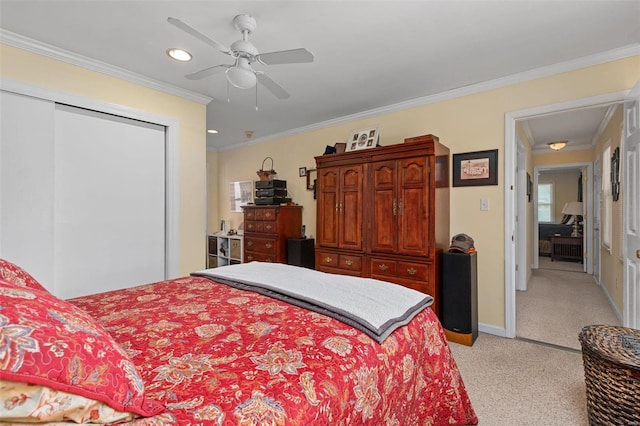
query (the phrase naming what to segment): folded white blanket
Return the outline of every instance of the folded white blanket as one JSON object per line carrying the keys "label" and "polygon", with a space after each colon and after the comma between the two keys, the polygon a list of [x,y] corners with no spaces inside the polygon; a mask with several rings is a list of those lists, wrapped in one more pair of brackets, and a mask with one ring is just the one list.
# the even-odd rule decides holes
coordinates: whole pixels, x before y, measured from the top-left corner
{"label": "folded white blanket", "polygon": [[433,298],[429,295],[398,285],[378,280],[325,273],[305,268],[276,263],[251,262],[243,264],[232,265],[199,271],[191,274],[209,278],[217,282],[256,292],[333,317],[366,333],[380,343],[396,329],[410,322],[419,312],[432,304]]}

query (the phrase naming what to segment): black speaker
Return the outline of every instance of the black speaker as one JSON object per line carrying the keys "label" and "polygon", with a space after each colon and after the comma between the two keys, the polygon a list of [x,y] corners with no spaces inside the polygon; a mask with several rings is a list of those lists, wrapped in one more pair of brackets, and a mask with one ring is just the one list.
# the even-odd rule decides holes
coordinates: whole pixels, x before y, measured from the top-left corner
{"label": "black speaker", "polygon": [[478,336],[477,299],[477,253],[466,254],[452,252],[442,253],[441,284],[441,321],[448,339],[453,341],[471,346]]}
{"label": "black speaker", "polygon": [[288,239],[287,242],[288,246],[287,259],[287,263],[291,265],[306,267],[306,268],[315,269],[315,259],[314,238],[301,238],[299,239]]}

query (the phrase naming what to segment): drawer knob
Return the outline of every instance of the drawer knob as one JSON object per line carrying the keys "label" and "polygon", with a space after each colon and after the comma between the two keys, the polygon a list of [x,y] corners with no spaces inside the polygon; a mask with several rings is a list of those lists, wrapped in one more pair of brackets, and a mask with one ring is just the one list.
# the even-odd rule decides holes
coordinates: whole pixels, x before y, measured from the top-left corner
{"label": "drawer knob", "polygon": [[417,269],[412,268],[408,268],[407,271],[409,275],[415,275],[417,271],[415,270]]}
{"label": "drawer knob", "polygon": [[266,218],[270,218],[271,217],[271,213],[270,212],[266,212],[265,215]]}
{"label": "drawer knob", "polygon": [[270,258],[268,258],[264,260],[267,261],[265,262],[271,263],[274,261]]}
{"label": "drawer knob", "polygon": [[266,243],[265,246],[267,248],[272,248],[272,244],[270,243]]}
{"label": "drawer knob", "polygon": [[247,244],[250,248],[253,244],[253,241],[248,241]]}
{"label": "drawer knob", "polygon": [[272,226],[270,225],[266,225],[265,228],[267,230],[271,230],[272,228]]}
{"label": "drawer knob", "polygon": [[353,265],[353,261],[351,260],[346,260],[345,263],[347,266],[351,266]]}
{"label": "drawer knob", "polygon": [[333,259],[331,257],[327,256],[326,258],[325,256],[324,262],[327,263],[332,263]]}
{"label": "drawer knob", "polygon": [[381,264],[380,263],[379,268],[382,271],[386,271],[388,268],[389,267],[385,264]]}
{"label": "drawer knob", "polygon": [[248,255],[247,258],[249,261],[253,260],[253,256],[252,255]]}
{"label": "drawer knob", "polygon": [[249,229],[253,229],[253,224],[248,224],[247,227]]}

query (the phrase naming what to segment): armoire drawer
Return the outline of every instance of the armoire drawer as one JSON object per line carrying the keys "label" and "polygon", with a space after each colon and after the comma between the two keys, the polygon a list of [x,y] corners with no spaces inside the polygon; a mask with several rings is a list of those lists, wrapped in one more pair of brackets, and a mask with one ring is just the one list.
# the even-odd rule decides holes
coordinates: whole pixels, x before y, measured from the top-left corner
{"label": "armoire drawer", "polygon": [[316,264],[320,267],[325,267],[358,273],[362,273],[363,267],[363,257],[359,255],[354,255],[340,254],[332,252],[326,252],[321,250],[316,252]]}
{"label": "armoire drawer", "polygon": [[398,261],[392,259],[380,258],[371,258],[370,267],[371,276],[380,277],[395,277],[415,281],[428,281],[429,271],[429,264],[425,263]]}

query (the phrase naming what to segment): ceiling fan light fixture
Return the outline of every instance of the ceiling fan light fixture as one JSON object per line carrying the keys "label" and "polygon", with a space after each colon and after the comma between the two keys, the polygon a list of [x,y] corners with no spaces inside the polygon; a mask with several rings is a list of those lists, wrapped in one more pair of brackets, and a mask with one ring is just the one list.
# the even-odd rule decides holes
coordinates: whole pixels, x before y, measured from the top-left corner
{"label": "ceiling fan light fixture", "polygon": [[192,60],[192,56],[189,52],[182,49],[176,48],[171,48],[166,50],[166,52],[168,56],[175,60],[182,62],[187,62]]}
{"label": "ceiling fan light fixture", "polygon": [[549,148],[555,151],[558,151],[562,149],[567,145],[567,141],[557,141],[549,143],[548,144]]}
{"label": "ceiling fan light fixture", "polygon": [[256,84],[257,79],[255,73],[249,68],[245,68],[236,63],[236,66],[231,67],[226,70],[226,75],[229,82],[234,86],[241,89],[248,89],[254,87]]}

